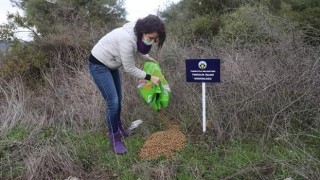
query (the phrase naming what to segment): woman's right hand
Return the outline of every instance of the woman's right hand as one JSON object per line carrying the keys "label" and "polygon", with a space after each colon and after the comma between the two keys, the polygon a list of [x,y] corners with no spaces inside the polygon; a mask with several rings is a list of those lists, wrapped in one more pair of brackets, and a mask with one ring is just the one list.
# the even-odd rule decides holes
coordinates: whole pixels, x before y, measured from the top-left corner
{"label": "woman's right hand", "polygon": [[160,83],[160,78],[159,78],[155,76],[151,76],[151,77],[150,81],[154,83],[155,84],[159,85]]}

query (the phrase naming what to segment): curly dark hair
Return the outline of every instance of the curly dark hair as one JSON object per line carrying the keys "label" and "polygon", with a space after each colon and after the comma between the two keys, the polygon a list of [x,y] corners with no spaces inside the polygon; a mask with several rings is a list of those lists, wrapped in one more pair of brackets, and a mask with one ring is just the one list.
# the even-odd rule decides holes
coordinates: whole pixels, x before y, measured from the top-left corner
{"label": "curly dark hair", "polygon": [[158,34],[158,38],[156,41],[158,44],[158,49],[160,49],[163,45],[164,42],[166,38],[165,26],[161,19],[158,16],[150,14],[151,15],[149,15],[142,19],[138,19],[138,20],[135,25],[134,30],[135,33],[138,39],[138,40],[142,40],[143,34],[147,34],[157,32]]}

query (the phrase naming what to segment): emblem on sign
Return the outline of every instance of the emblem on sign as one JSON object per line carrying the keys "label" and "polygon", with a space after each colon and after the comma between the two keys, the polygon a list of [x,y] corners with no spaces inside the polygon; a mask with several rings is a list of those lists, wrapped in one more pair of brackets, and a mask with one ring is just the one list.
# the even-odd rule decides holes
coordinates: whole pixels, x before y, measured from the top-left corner
{"label": "emblem on sign", "polygon": [[208,64],[204,61],[200,61],[198,65],[200,69],[206,69],[207,65]]}

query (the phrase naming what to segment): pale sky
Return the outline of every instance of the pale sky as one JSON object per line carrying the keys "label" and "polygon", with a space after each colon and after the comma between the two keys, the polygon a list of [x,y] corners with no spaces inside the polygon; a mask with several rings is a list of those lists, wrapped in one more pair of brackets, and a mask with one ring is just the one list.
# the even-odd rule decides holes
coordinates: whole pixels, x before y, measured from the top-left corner
{"label": "pale sky", "polygon": [[[176,3],[180,1],[181,0],[125,0],[125,6],[127,13],[127,20],[132,21],[146,16],[149,14],[156,14],[158,9],[163,9],[168,5],[171,3]],[[9,11],[10,12],[17,12],[18,10],[17,8],[13,7],[12,3],[8,0],[0,0],[0,24],[6,23],[7,22],[6,17]],[[26,33],[22,33],[17,35],[19,37],[23,37],[21,38],[26,39],[28,35]]]}
{"label": "pale sky", "polygon": [[127,20],[131,21],[143,17],[147,16],[149,14],[156,14],[157,10],[159,9],[163,10],[166,6],[170,5],[170,3],[176,3],[180,1],[181,0],[125,0],[125,7],[128,14],[127,15]]}
{"label": "pale sky", "polygon": [[11,2],[8,0],[1,0],[0,3],[0,24],[2,24],[6,22],[6,18],[8,11],[13,12],[17,11],[16,10],[16,9],[12,7]]}

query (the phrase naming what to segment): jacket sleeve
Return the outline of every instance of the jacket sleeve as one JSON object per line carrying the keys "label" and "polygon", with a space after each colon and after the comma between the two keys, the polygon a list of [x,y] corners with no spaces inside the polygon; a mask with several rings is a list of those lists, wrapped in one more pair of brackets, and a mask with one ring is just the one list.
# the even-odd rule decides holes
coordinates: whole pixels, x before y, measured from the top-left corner
{"label": "jacket sleeve", "polygon": [[120,56],[125,73],[126,72],[133,76],[138,78],[143,79],[146,77],[146,72],[136,67],[134,57],[135,52],[134,51],[134,45],[129,41],[122,41],[122,43],[119,43]]}

